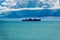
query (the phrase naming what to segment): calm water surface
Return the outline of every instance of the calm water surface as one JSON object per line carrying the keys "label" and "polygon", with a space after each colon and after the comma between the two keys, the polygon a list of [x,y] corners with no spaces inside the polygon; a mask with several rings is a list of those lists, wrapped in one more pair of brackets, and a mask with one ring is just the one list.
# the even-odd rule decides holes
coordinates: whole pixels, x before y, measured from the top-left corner
{"label": "calm water surface", "polygon": [[0,21],[0,40],[60,40],[60,22],[23,22],[9,21]]}

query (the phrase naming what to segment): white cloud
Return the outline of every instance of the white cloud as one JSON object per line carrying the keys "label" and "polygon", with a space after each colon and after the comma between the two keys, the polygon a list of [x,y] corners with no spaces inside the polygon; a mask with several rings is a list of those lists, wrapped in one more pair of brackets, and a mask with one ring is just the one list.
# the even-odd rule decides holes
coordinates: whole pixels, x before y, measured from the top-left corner
{"label": "white cloud", "polygon": [[[2,5],[8,5],[6,6],[0,6],[0,14],[3,12],[12,11],[16,11],[27,10],[41,10],[46,9],[42,7],[40,8],[36,7],[38,8],[18,8],[18,9],[6,7],[8,6],[14,6],[19,4],[15,4],[17,3],[13,0],[5,0],[8,2],[3,2]],[[59,8],[57,4],[58,2],[57,0],[56,3],[54,1],[50,0],[49,2],[53,1],[51,2],[53,2],[55,6],[52,8],[46,8],[49,9],[59,9],[60,7],[59,5]],[[24,1],[20,0],[21,3]],[[44,0],[41,1],[44,2]],[[28,0],[24,0],[26,1]],[[44,7],[46,7],[45,5]],[[18,2],[18,1],[17,0],[17,2]],[[11,4],[12,5],[10,5],[10,4]]]}
{"label": "white cloud", "polygon": [[0,4],[4,5],[8,5],[7,4],[6,2],[4,2]]}
{"label": "white cloud", "polygon": [[13,0],[5,0],[5,2],[1,3],[2,5],[9,6],[15,6],[16,4],[17,3]]}

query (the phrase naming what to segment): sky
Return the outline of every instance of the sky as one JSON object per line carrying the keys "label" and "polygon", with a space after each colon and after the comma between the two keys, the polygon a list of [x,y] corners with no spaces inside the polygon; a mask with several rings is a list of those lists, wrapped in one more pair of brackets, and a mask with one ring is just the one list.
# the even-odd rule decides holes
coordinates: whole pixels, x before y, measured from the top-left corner
{"label": "sky", "polygon": [[33,10],[34,7],[36,11],[36,9],[41,9],[41,11],[43,7],[43,9],[50,8],[52,9],[53,6],[54,8],[55,9],[60,7],[58,4],[59,2],[58,1],[60,0],[55,1],[57,0],[51,0],[47,1],[43,0],[36,0],[38,1],[34,0],[0,0],[0,14],[2,14],[2,12],[13,11],[15,11],[26,10],[24,9],[29,10]]}
{"label": "sky", "polygon": [[[0,0],[0,5],[11,7],[16,8],[22,8],[20,7],[24,8],[28,7],[26,8],[31,7],[40,7],[41,9],[41,7],[45,8],[56,7],[54,8],[59,7],[60,7],[59,4],[59,0],[55,1],[57,0],[47,0],[49,1],[45,0]],[[3,1],[4,1],[4,2],[3,3]]]}

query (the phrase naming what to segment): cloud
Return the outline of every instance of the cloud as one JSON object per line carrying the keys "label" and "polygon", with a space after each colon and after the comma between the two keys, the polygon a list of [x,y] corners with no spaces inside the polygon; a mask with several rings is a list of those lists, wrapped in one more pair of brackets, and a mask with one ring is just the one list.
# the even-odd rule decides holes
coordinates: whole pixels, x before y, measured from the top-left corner
{"label": "cloud", "polygon": [[16,2],[12,0],[6,0],[5,2],[1,3],[2,5],[9,6],[15,6],[16,4]]}
{"label": "cloud", "polygon": [[[22,11],[22,10],[43,10],[43,9],[59,9],[60,7],[58,4],[59,1],[56,1],[56,3],[54,1],[52,1],[53,2],[54,6],[52,8],[43,8],[47,6],[44,6],[40,8],[39,7],[36,7],[36,8],[17,8],[17,9],[16,8],[10,8],[12,6],[18,5],[14,0],[6,0],[7,1],[2,3],[2,5],[6,5],[6,6],[0,6],[0,14],[2,14],[2,12],[8,12],[9,11],[11,12],[11,11]],[[43,3],[45,3],[45,1],[44,0],[42,0]],[[25,3],[27,0],[25,0]],[[10,6],[10,7],[7,7],[7,6]],[[51,1],[48,1],[51,2]],[[22,1],[22,0],[21,1]],[[18,1],[17,1],[18,2]],[[57,4],[56,3],[57,3]]]}

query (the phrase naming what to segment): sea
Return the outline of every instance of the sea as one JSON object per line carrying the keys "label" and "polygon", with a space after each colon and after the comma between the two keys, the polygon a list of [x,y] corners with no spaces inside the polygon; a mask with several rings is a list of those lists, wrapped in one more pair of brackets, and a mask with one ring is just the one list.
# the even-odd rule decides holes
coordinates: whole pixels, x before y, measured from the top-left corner
{"label": "sea", "polygon": [[60,40],[60,21],[46,21],[42,22],[44,21],[40,22],[35,22],[31,21],[33,22],[29,21],[30,22],[24,21],[26,22],[20,21],[21,22],[17,21],[0,21],[0,40]]}

